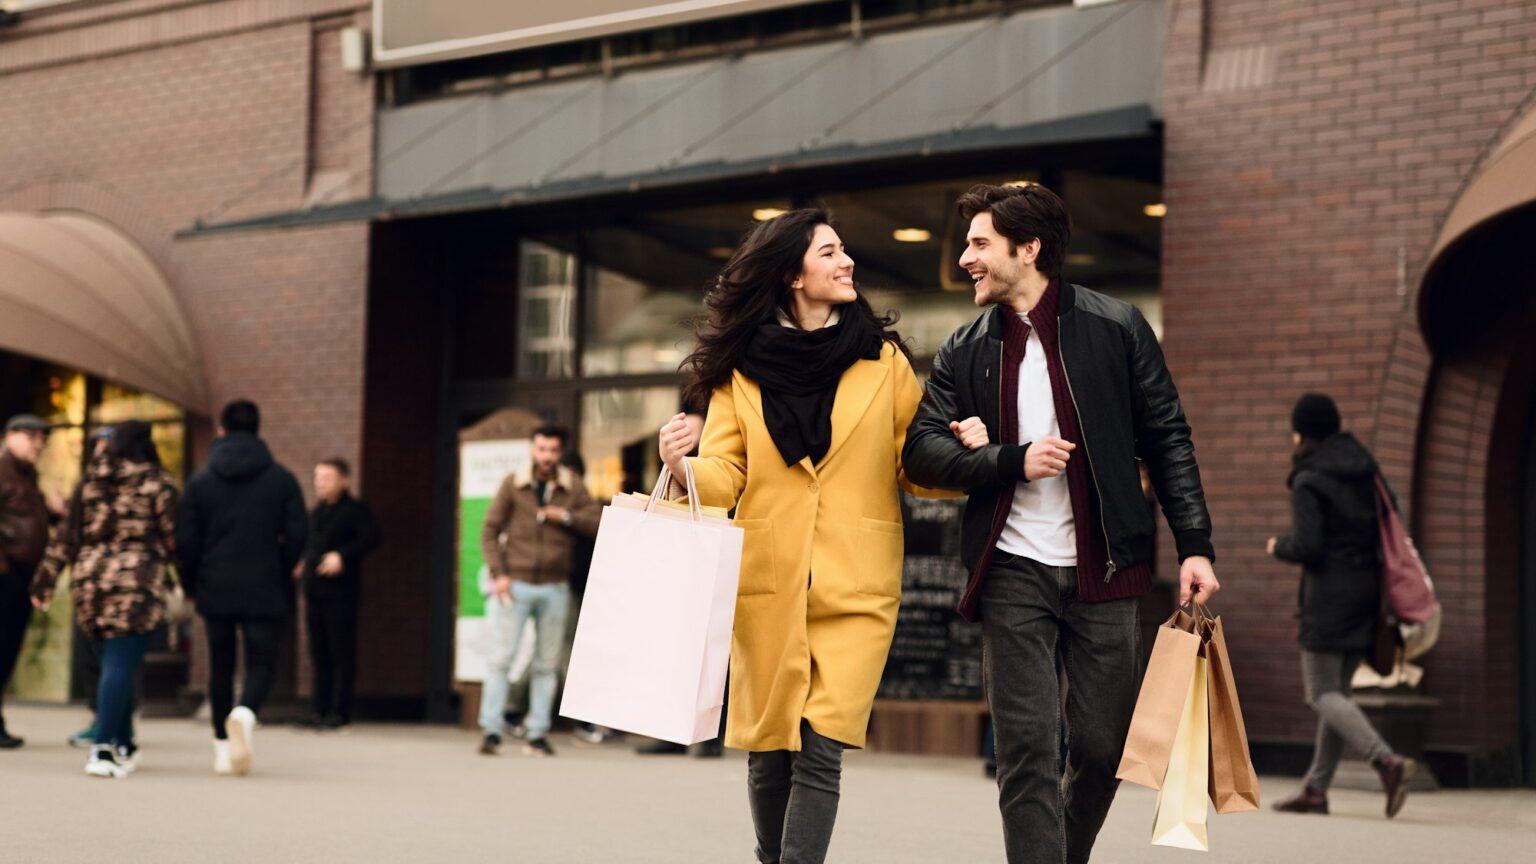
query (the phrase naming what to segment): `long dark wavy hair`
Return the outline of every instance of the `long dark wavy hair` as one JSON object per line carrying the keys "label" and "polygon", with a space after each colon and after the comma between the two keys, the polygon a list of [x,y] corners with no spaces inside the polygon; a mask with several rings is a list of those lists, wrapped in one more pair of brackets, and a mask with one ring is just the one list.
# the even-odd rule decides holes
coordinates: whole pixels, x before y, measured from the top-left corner
{"label": "long dark wavy hair", "polygon": [[[690,410],[703,410],[715,389],[728,381],[760,324],[775,320],[780,310],[793,320],[791,284],[802,274],[804,257],[819,225],[835,226],[830,212],[821,206],[793,210],[758,223],[748,230],[704,299],[706,312],[695,325],[696,346],[679,367],[688,377],[683,400]],[[893,328],[901,316],[894,310],[877,316],[862,292],[856,289],[856,299],[840,306],[841,314],[866,316],[888,341],[907,353],[907,348]]]}
{"label": "long dark wavy hair", "polygon": [[128,420],[114,426],[107,447],[108,454],[122,461],[150,464],[159,468],[162,464],[152,437],[152,427],[147,423],[136,420]]}

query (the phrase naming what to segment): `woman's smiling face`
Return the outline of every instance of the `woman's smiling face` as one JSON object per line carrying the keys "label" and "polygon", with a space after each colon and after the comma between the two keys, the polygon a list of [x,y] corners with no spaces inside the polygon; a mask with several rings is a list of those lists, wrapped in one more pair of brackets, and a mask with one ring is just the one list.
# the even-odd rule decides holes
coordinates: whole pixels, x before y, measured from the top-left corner
{"label": "woman's smiling face", "polygon": [[798,290],[804,291],[805,300],[836,305],[851,302],[856,299],[853,277],[854,261],[847,253],[838,234],[831,226],[823,224],[817,227],[803,261]]}

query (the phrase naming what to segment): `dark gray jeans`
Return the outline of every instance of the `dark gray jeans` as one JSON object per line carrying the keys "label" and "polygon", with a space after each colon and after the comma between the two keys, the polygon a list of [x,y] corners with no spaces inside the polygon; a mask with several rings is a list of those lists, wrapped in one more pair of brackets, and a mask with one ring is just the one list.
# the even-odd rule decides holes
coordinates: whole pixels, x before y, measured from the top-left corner
{"label": "dark gray jeans", "polygon": [[1351,679],[1362,658],[1356,654],[1305,651],[1301,652],[1306,702],[1319,716],[1313,760],[1305,781],[1308,787],[1322,791],[1329,789],[1346,744],[1373,764],[1394,752],[1352,698]]}
{"label": "dark gray jeans", "polygon": [[825,859],[834,827],[840,794],[841,761],[844,745],[816,733],[807,721],[801,720],[802,750],[797,753],[786,750],[749,753],[748,766],[749,798],[757,841],[756,857],[762,864],[821,864]]}
{"label": "dark gray jeans", "polygon": [[1098,603],[1078,602],[1076,567],[1053,567],[995,549],[981,599],[984,670],[988,700],[995,725],[1001,811],[1008,864],[1054,864],[1086,862],[1119,785],[1115,775],[1131,719],[1143,666],[1136,598]]}

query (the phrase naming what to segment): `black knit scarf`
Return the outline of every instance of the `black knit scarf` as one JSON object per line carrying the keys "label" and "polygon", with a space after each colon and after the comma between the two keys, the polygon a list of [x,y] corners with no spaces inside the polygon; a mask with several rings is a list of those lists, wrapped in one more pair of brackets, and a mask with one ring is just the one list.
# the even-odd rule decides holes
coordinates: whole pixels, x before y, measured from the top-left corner
{"label": "black knit scarf", "polygon": [[839,323],[810,332],[782,325],[776,320],[761,324],[740,360],[740,370],[761,387],[766,426],[786,465],[793,465],[808,456],[815,465],[826,455],[831,443],[831,415],[841,375],[858,359],[879,359],[883,337],[875,322],[855,308],[842,307]]}

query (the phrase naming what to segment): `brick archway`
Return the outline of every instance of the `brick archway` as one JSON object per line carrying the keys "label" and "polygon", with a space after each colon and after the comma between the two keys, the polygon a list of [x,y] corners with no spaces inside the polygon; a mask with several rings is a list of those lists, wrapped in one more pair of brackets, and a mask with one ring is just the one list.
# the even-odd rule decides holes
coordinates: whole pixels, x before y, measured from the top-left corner
{"label": "brick archway", "polygon": [[1530,203],[1480,220],[1443,245],[1428,271],[1418,297],[1422,334],[1432,352],[1415,455],[1414,523],[1422,548],[1436,578],[1445,611],[1445,639],[1425,661],[1433,693],[1448,705],[1479,706],[1480,711],[1439,711],[1430,730],[1431,743],[1458,741],[1475,749],[1465,769],[1477,785],[1518,782],[1521,765],[1515,754],[1522,736],[1521,677],[1536,656],[1521,657],[1521,630],[1536,625],[1522,609],[1519,512],[1525,491],[1520,469],[1536,401],[1536,347],[1527,335],[1536,324],[1536,262],[1529,261],[1526,240],[1536,228],[1536,184],[1529,184]]}

